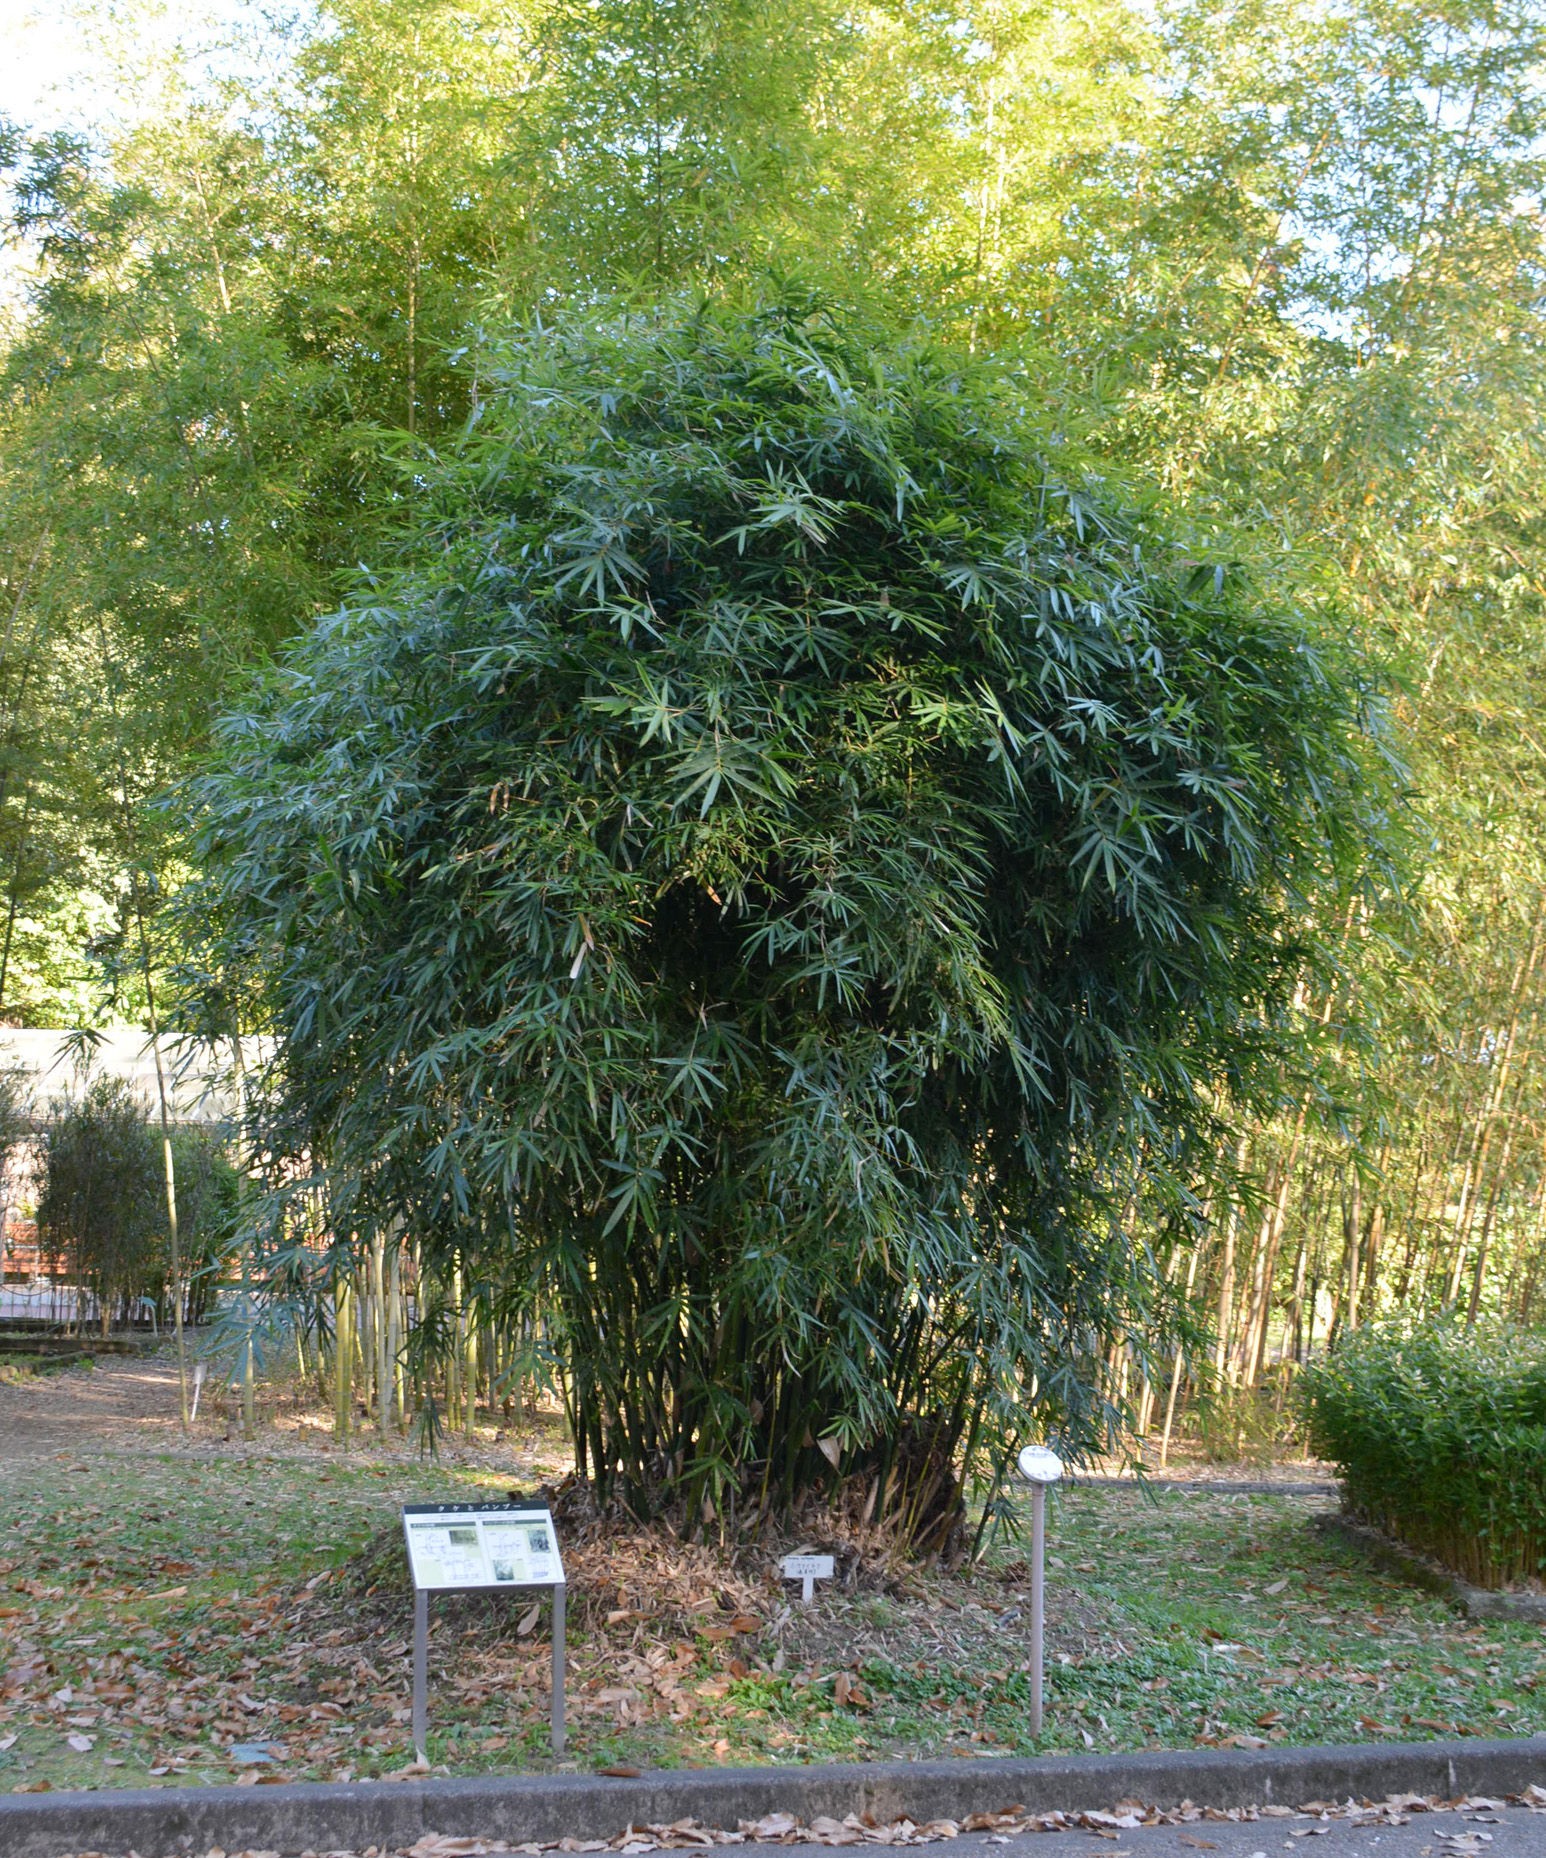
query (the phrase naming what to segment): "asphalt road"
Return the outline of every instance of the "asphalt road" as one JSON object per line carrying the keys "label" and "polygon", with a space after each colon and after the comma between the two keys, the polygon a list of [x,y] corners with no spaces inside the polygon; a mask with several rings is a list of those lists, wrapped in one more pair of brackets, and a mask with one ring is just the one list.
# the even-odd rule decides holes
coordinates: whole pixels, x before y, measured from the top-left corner
{"label": "asphalt road", "polygon": [[[986,1858],[1514,1858],[1546,1858],[1546,1810],[1511,1806],[1489,1809],[1472,1805],[1461,1811],[1417,1812],[1403,1825],[1348,1819],[1262,1818],[1244,1823],[1212,1821],[1122,1829],[1115,1838],[1074,1830],[1013,1835],[971,1833],[929,1846],[864,1844],[841,1848],[871,1853],[908,1851]],[[778,1851],[786,1858],[819,1858],[835,1848],[831,1844],[741,1848],[749,1852]]]}

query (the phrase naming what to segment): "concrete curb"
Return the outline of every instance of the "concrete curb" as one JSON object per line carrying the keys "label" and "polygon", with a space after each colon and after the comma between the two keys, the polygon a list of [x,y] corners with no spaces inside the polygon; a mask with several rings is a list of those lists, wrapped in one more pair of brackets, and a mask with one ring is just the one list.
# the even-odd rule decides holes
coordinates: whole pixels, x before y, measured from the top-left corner
{"label": "concrete curb", "polygon": [[1383,1569],[1451,1602],[1469,1619],[1546,1621],[1546,1593],[1497,1591],[1478,1588],[1455,1575],[1430,1558],[1394,1541],[1378,1530],[1340,1514],[1316,1515],[1312,1525],[1352,1543]]}
{"label": "concrete curb", "polygon": [[722,1829],[782,1809],[801,1819],[870,1812],[880,1819],[954,1817],[1016,1805],[1031,1813],[1106,1809],[1125,1799],[1167,1809],[1188,1800],[1217,1808],[1381,1798],[1393,1794],[1502,1796],[1546,1781],[1546,1736],[1510,1739],[1233,1750],[1210,1749],[1076,1757],[982,1759],[811,1767],[657,1771],[626,1779],[573,1775],[119,1791],[0,1797],[0,1853],[5,1858],[61,1858],[68,1853],[201,1854],[218,1845],[227,1851],[398,1850],[429,1833],[522,1841],[615,1837],[631,1823],[662,1823],[688,1817]]}

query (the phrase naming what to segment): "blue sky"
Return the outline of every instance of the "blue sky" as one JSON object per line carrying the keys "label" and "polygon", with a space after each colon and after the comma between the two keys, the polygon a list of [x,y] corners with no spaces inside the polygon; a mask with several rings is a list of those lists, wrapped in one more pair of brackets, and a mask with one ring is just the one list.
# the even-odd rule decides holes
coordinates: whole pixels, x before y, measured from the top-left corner
{"label": "blue sky", "polygon": [[91,122],[115,113],[131,100],[114,94],[121,88],[113,82],[99,49],[108,35],[101,32],[104,20],[78,12],[69,4],[38,5],[37,0],[0,0],[0,38],[7,52],[0,64],[0,114],[29,125],[52,127],[64,122]]}

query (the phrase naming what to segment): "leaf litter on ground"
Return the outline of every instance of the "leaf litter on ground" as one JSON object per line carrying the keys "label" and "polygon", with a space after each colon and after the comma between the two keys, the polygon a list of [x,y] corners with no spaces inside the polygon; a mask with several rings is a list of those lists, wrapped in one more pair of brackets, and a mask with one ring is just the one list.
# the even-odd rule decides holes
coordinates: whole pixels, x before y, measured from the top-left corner
{"label": "leaf litter on ground", "polygon": [[[1546,1728],[1546,1639],[1537,1626],[1465,1622],[1307,1527],[1316,1505],[1299,1496],[1074,1488],[1053,1503],[1049,1543],[1047,1730],[1033,1743],[1026,1727],[1029,1568],[1012,1542],[978,1568],[954,1571],[887,1558],[832,1532],[839,1577],[808,1607],[780,1582],[768,1544],[724,1549],[566,1511],[562,1530],[571,1580],[571,1753],[580,1766],[622,1769],[713,1763],[1424,1738],[1431,1734],[1526,1734]],[[410,1775],[407,1718],[411,1611],[397,1509],[404,1500],[503,1493],[553,1470],[553,1459],[487,1449],[463,1462],[426,1465],[367,1441],[345,1454],[291,1445],[0,1465],[0,1789]],[[436,1601],[431,1673],[431,1753],[435,1773],[549,1769],[547,1607]],[[1161,1566],[1186,1566],[1185,1584],[1155,1578]]]}

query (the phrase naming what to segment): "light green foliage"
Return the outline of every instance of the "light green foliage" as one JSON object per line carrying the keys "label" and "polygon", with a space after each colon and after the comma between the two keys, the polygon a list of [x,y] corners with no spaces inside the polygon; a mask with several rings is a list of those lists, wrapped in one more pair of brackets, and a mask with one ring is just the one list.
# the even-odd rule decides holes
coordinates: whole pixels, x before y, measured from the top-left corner
{"label": "light green foliage", "polygon": [[[1271,1343],[1302,1351],[1311,1336],[1404,1302],[1538,1313],[1546,1184],[1539,1162],[1538,1011],[1543,885],[1541,662],[1540,397],[1541,19],[1530,10],[1398,5],[1170,7],[1138,17],[1120,9],[1056,28],[1039,5],[975,7],[972,30],[935,40],[910,16],[907,44],[933,48],[916,68],[935,116],[890,116],[921,177],[944,173],[933,150],[951,151],[954,196],[976,206],[977,243],[968,244],[965,216],[918,183],[911,267],[932,250],[943,309],[980,340],[1045,350],[1065,421],[1117,461],[1136,462],[1228,526],[1233,545],[1298,582],[1340,587],[1364,636],[1392,667],[1418,822],[1402,909],[1356,909],[1339,928],[1343,978],[1304,994],[1300,1062],[1284,1080],[1281,1117],[1243,1120],[1238,1179],[1222,1167],[1197,1281],[1226,1332],[1225,1369],[1251,1383]],[[1238,1245],[1225,1233],[1243,1185]]]}
{"label": "light green foliage", "polygon": [[526,210],[524,247],[507,253],[495,272],[502,297],[523,309],[553,292],[582,301],[598,286],[631,278],[659,286],[691,276],[707,282],[739,276],[764,263],[821,260],[825,240],[841,238],[845,215],[826,182],[838,140],[826,123],[821,101],[846,67],[852,33],[840,7],[825,0],[592,0],[562,0],[528,12],[532,82],[500,167],[501,176],[518,187]]}
{"label": "light green foliage", "polygon": [[296,462],[295,375],[264,318],[269,306],[242,260],[241,210],[251,208],[253,147],[195,118],[143,135],[110,183],[78,144],[60,138],[23,149],[15,179],[21,225],[37,243],[45,269],[34,311],[4,360],[7,496],[0,518],[8,610],[0,663],[4,740],[15,745],[0,781],[13,966],[0,961],[7,1009],[44,1022],[80,1016],[90,945],[113,929],[174,860],[172,824],[145,804],[203,737],[209,705],[227,677],[306,608],[304,548],[296,548],[297,494],[320,449]]}
{"label": "light green foliage", "polygon": [[224,736],[223,766],[197,786],[206,884],[189,915],[222,928],[205,967],[250,974],[280,1041],[258,1148],[282,1171],[325,1156],[338,1230],[403,1220],[442,1264],[454,1253],[557,1318],[582,1464],[632,1505],[760,1513],[841,1469],[873,1480],[873,1512],[942,1544],[957,1520],[956,1463],[999,1452],[1034,1417],[1080,1446],[1102,1435],[1096,1352],[1124,1321],[1155,1320],[1153,1267],[1123,1231],[1124,1212],[1163,1228],[1181,1216],[1215,1093],[1260,1088],[1295,984],[1314,958],[1312,906],[1366,863],[1378,794],[1357,658],[1303,615],[1266,604],[1240,574],[1198,560],[1186,532],[1107,485],[1031,422],[1017,377],[814,306],[776,303],[738,313],[691,301],[503,336],[477,358],[485,399],[465,441],[426,472],[399,573],[313,629]]}
{"label": "light green foliage", "polygon": [[1489,1323],[1465,1329],[1451,1321],[1435,1321],[1414,1327],[1368,1324],[1306,1370],[1304,1393],[1312,1442],[1341,1472],[1346,1502],[1354,1513],[1440,1559],[1470,1580],[1490,1588],[1538,1578],[1546,1567],[1546,1339]]}
{"label": "light green foliage", "polygon": [[296,45],[294,72],[272,100],[274,133],[265,149],[265,218],[274,242],[257,255],[262,288],[272,301],[269,326],[315,386],[316,413],[340,421],[342,440],[310,504],[317,518],[337,527],[325,543],[330,561],[352,573],[399,487],[382,473],[381,430],[433,435],[466,414],[468,381],[447,364],[479,296],[497,271],[517,261],[527,240],[529,179],[511,151],[538,102],[528,34],[514,8],[500,5],[394,4],[392,0],[341,0],[318,30]]}

